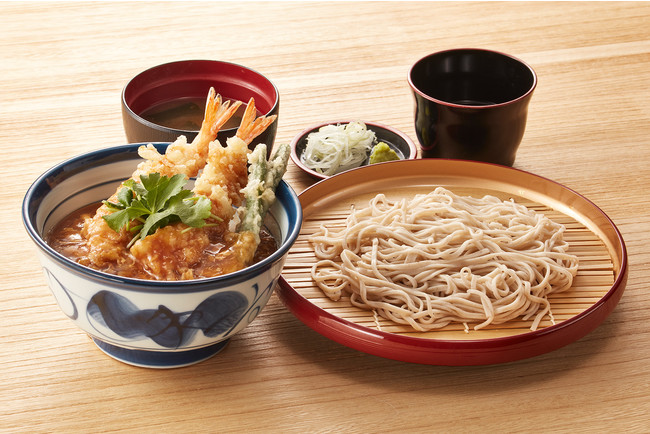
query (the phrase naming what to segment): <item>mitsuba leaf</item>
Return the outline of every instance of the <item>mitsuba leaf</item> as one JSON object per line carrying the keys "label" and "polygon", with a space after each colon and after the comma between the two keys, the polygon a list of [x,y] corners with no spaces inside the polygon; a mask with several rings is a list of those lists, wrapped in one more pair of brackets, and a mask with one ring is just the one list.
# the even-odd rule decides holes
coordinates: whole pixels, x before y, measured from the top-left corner
{"label": "mitsuba leaf", "polygon": [[170,208],[173,208],[174,214],[178,216],[182,222],[192,227],[201,227],[205,225],[205,220],[211,216],[212,203],[206,196],[198,196],[194,198],[185,199],[180,203],[170,203]]}
{"label": "mitsuba leaf", "polygon": [[141,187],[145,188],[141,193],[137,191],[143,198],[148,208],[154,213],[162,209],[168,200],[180,192],[183,188],[187,181],[183,174],[177,174],[171,177],[162,176],[158,172],[154,173],[141,175]]}
{"label": "mitsuba leaf", "polygon": [[[205,225],[205,220],[211,217],[211,202],[206,196],[193,196],[192,192],[183,188],[187,181],[184,175],[178,174],[171,177],[162,176],[158,173],[140,175],[140,184],[132,179],[125,181],[122,188],[117,193],[117,203],[103,201],[112,213],[102,217],[113,230],[118,231],[124,227],[138,232],[129,244],[129,247],[136,241],[153,233],[159,228],[175,222],[181,221],[191,227],[201,227]],[[128,227],[133,220],[138,220],[138,225],[132,228]]]}
{"label": "mitsuba leaf", "polygon": [[130,205],[134,197],[133,191],[129,188],[123,188],[121,189],[120,189],[117,195],[118,203],[124,208]]}
{"label": "mitsuba leaf", "polygon": [[117,232],[123,227],[128,225],[133,218],[129,216],[129,210],[124,209],[117,211],[113,212],[110,214],[103,216],[103,218],[106,222],[110,228]]}
{"label": "mitsuba leaf", "polygon": [[152,233],[158,228],[179,220],[179,218],[175,215],[173,206],[176,202],[181,201],[184,197],[191,196],[191,192],[187,190],[184,190],[173,197],[169,199],[167,206],[160,211],[151,214],[146,220],[140,232],[140,237],[143,238]]}

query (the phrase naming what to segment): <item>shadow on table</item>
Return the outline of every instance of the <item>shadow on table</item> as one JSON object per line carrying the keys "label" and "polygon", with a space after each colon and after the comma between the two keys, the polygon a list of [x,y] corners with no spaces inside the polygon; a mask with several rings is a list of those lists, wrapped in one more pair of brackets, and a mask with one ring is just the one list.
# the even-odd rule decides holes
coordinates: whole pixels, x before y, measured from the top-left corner
{"label": "shadow on table", "polygon": [[458,367],[415,364],[387,359],[357,351],[330,340],[313,331],[295,318],[283,319],[283,323],[295,322],[290,328],[290,334],[286,330],[272,329],[273,338],[283,345],[306,363],[317,365],[324,371],[344,377],[349,377],[350,382],[361,383],[365,382],[388,389],[403,391],[405,386],[418,384],[421,389],[432,388],[439,394],[447,392],[456,394],[465,385],[474,394],[501,392],[536,383],[544,382],[566,375],[571,375],[571,371],[591,363],[598,354],[610,351],[622,321],[616,309],[603,324],[583,338],[557,350],[532,358],[497,365],[467,366]]}

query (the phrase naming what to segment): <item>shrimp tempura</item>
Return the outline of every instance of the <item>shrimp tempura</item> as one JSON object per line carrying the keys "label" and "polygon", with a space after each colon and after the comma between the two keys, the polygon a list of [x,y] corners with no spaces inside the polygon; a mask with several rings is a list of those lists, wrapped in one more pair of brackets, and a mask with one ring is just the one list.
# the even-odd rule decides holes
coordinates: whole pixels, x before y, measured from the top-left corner
{"label": "shrimp tempura", "polygon": [[[261,116],[255,120],[255,100],[250,98],[240,125],[235,136],[227,139],[225,148],[216,140],[209,144],[209,150],[205,166],[195,183],[194,193],[208,197],[212,203],[212,214],[221,220],[216,223],[222,232],[227,232],[228,223],[235,214],[235,206],[241,205],[243,199],[242,190],[248,182],[248,145],[274,121],[277,116]],[[146,237],[135,242],[129,252],[151,273],[155,275],[163,274],[167,280],[184,279],[191,278],[192,266],[195,260],[195,251],[203,251],[210,243],[209,237],[201,230],[190,230],[182,222],[167,226]],[[241,255],[235,254],[230,250],[219,253],[222,274],[228,273],[245,267]],[[167,269],[164,264],[175,263],[175,270]],[[239,250],[242,241],[237,237],[235,252]]]}
{"label": "shrimp tempura", "polygon": [[[173,143],[168,146],[165,154],[161,154],[150,144],[139,148],[139,154],[146,160],[139,164],[132,176],[138,183],[140,175],[157,172],[166,176],[172,176],[181,173],[188,177],[196,176],[206,163],[210,143],[215,140],[220,129],[232,116],[242,103],[238,101],[232,104],[228,101],[222,104],[222,98],[211,88],[207,97],[205,113],[201,128],[195,139],[189,145],[185,136],[181,136]],[[132,235],[124,229],[118,232],[111,229],[102,217],[110,213],[109,208],[102,204],[97,210],[94,216],[86,219],[81,235],[86,239],[89,251],[88,256],[90,262],[99,267],[108,262],[121,260],[124,250]],[[115,201],[117,192],[122,188],[121,184],[115,194],[107,200]]]}
{"label": "shrimp tempura", "polygon": [[132,177],[137,180],[141,174],[153,173],[157,172],[166,176],[172,176],[179,173],[183,173],[188,177],[194,177],[205,166],[210,143],[215,140],[220,129],[233,115],[243,102],[237,101],[231,105],[230,99],[223,104],[221,95],[215,95],[214,87],[210,89],[206,104],[205,113],[201,128],[193,141],[189,145],[185,136],[181,136],[167,148],[165,154],[160,154],[152,144],[138,148],[139,154],[146,160],[139,164]]}
{"label": "shrimp tempura", "polygon": [[206,165],[201,175],[196,181],[194,192],[208,197],[213,203],[212,213],[227,221],[234,215],[234,206],[239,206],[242,201],[241,189],[247,185],[247,167],[248,145],[272,123],[278,117],[274,115],[255,118],[256,111],[254,98],[251,98],[248,103],[240,125],[234,137],[227,138],[225,149],[218,141],[211,143]]}

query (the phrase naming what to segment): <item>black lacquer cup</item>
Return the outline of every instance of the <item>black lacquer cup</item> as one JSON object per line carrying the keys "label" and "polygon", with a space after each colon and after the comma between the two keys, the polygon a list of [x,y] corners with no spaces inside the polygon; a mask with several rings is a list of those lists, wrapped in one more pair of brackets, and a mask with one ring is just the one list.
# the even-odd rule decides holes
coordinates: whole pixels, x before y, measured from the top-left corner
{"label": "black lacquer cup", "polygon": [[423,158],[448,158],[481,161],[510,166],[514,164],[516,153],[525,132],[529,103],[537,83],[537,76],[531,67],[515,57],[491,50],[469,48],[442,51],[425,56],[414,64],[409,72],[408,81],[415,99],[415,128]]}

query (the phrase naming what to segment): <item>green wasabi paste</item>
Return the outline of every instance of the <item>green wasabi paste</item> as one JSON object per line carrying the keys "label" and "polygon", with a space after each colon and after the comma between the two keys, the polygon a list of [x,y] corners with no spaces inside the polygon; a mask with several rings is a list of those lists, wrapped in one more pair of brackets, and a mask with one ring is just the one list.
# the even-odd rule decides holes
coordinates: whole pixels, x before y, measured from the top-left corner
{"label": "green wasabi paste", "polygon": [[380,142],[373,147],[370,155],[369,164],[391,161],[401,159],[398,155],[389,145],[384,142]]}

